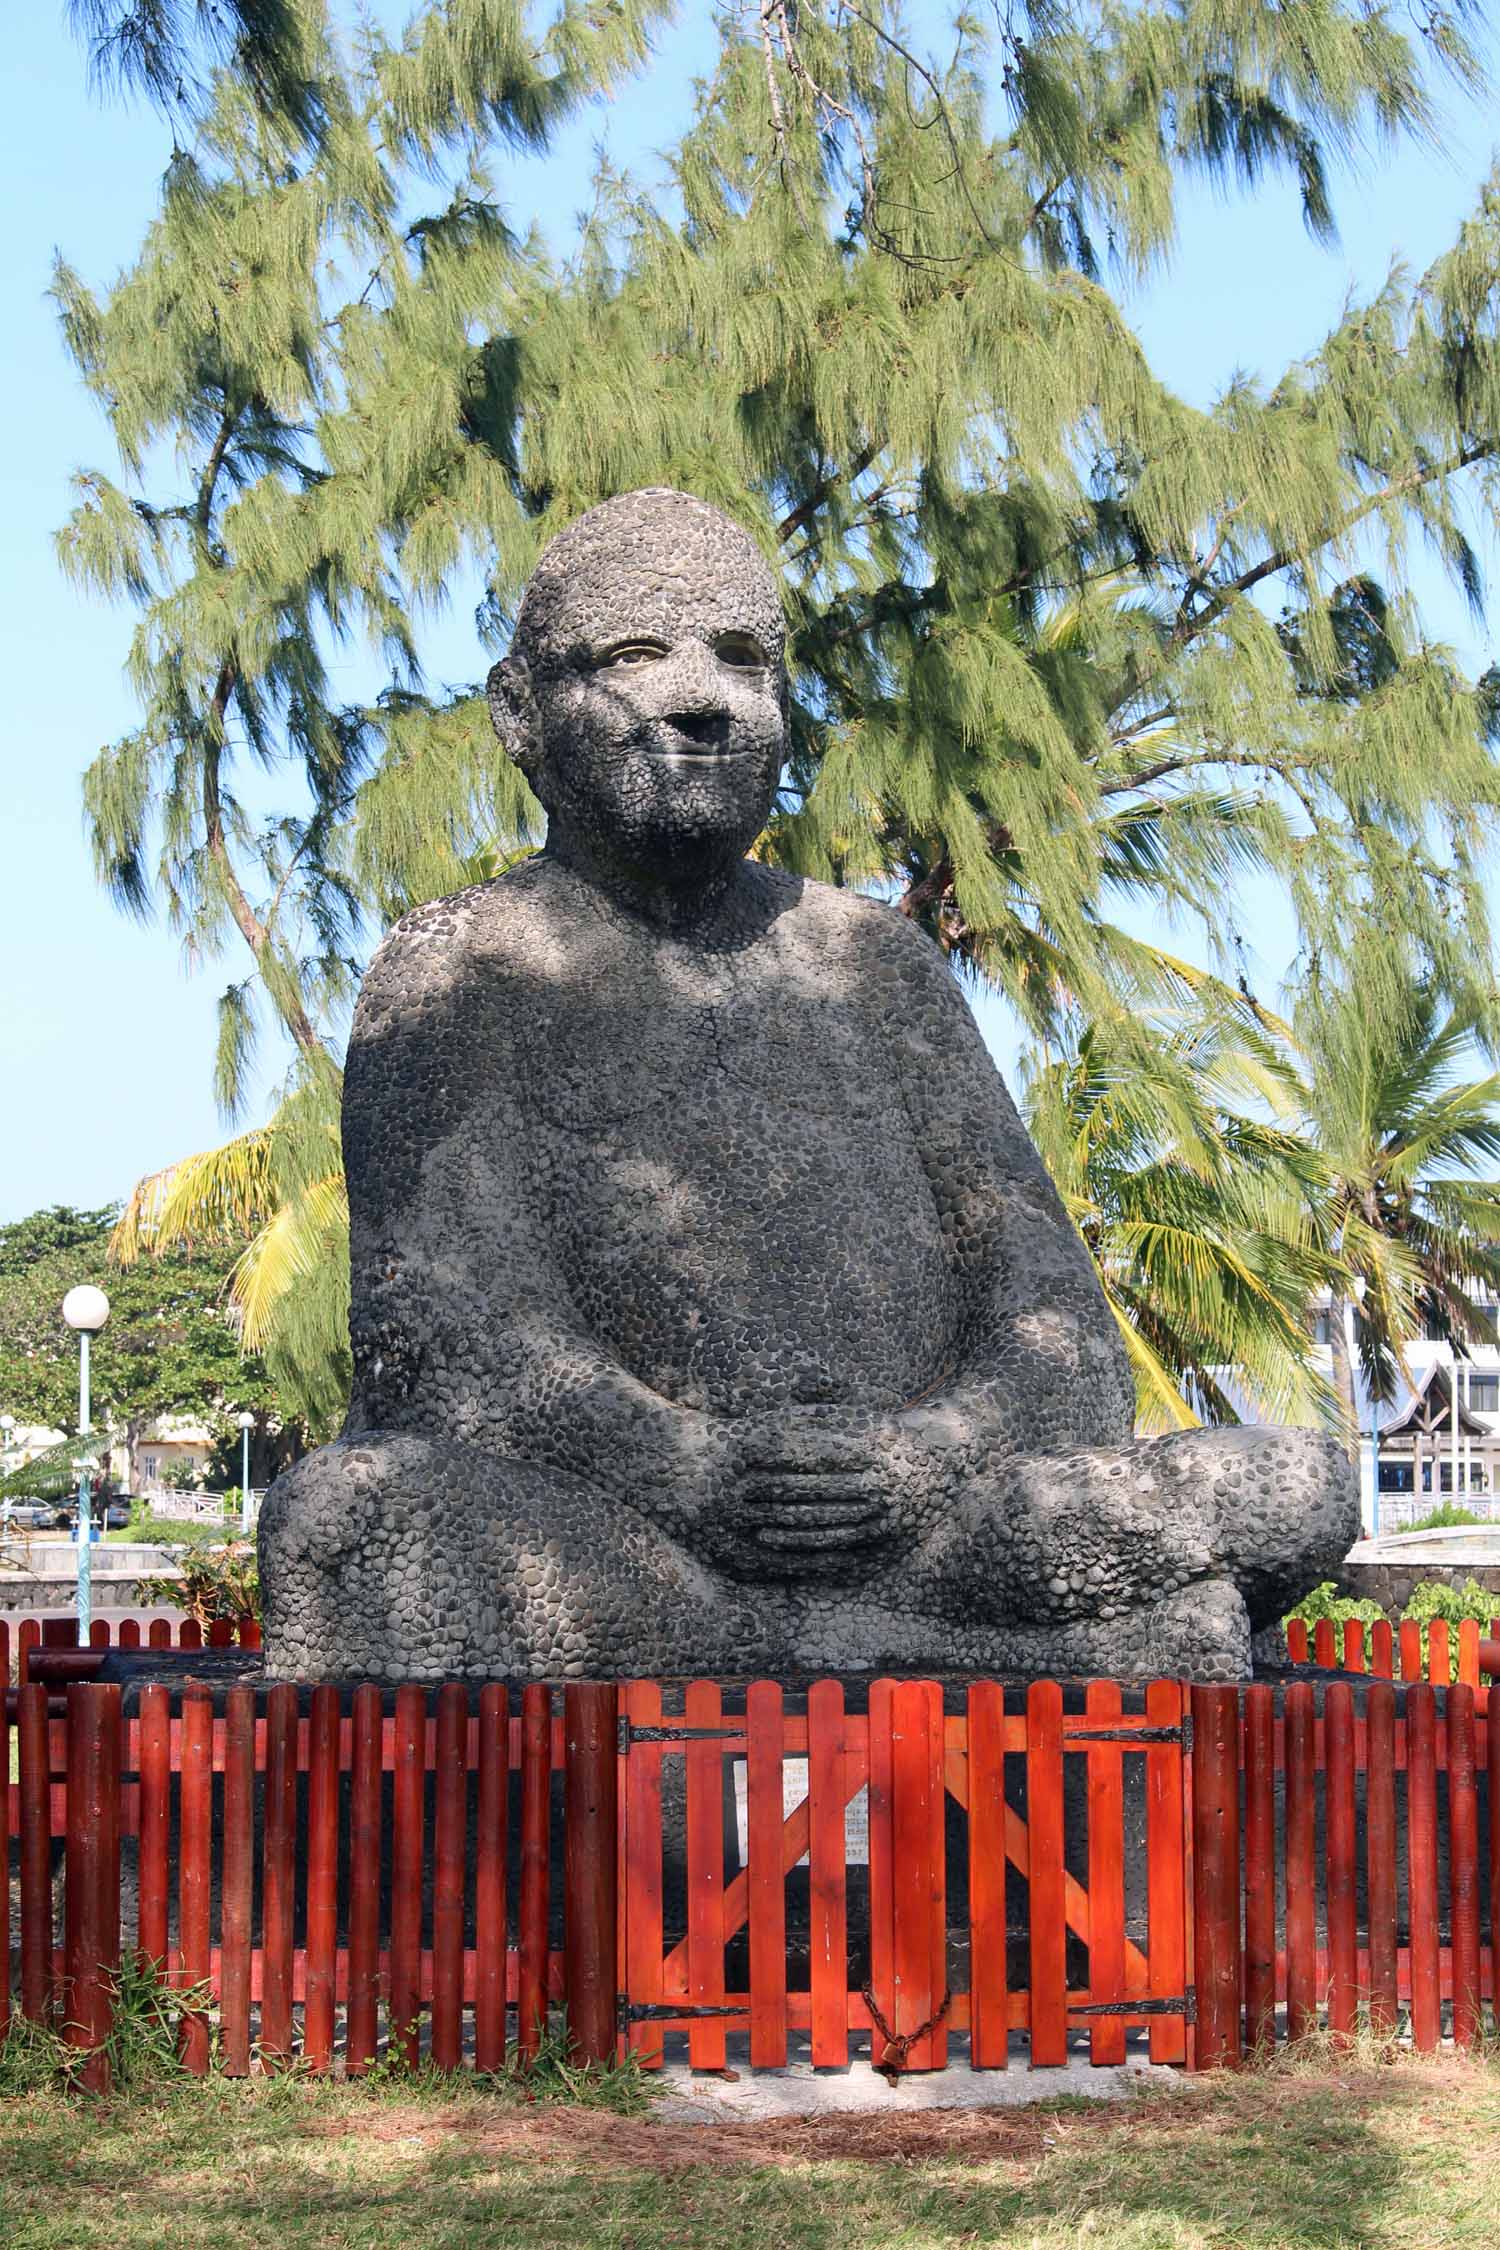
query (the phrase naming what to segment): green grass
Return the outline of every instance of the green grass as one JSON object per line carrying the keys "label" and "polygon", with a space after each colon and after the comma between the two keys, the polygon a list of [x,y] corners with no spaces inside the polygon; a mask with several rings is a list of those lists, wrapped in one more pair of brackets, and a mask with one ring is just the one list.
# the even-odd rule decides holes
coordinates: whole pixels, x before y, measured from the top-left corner
{"label": "green grass", "polygon": [[99,2103],[42,2089],[0,2101],[0,2242],[16,2250],[159,2250],[164,2243],[201,2243],[225,2250],[385,2250],[400,2243],[431,2250],[542,2244],[574,2250],[845,2250],[931,2250],[967,2244],[1009,2250],[1404,2250],[1411,2244],[1489,2246],[1500,2201],[1500,2073],[1487,2064],[1449,2062],[1370,2068],[1362,2064],[1153,2088],[1126,2105],[1056,2104],[1016,2112],[904,2114],[708,2127],[527,2099],[513,2086],[399,2080],[368,2089],[283,2080],[161,2085],[153,2096]]}
{"label": "green grass", "polygon": [[153,1518],[141,1529],[124,1528],[103,1533],[101,1543],[118,1544],[179,1545],[202,1546],[220,1544],[227,1538],[239,1536],[239,1520],[237,1515],[231,1520]]}

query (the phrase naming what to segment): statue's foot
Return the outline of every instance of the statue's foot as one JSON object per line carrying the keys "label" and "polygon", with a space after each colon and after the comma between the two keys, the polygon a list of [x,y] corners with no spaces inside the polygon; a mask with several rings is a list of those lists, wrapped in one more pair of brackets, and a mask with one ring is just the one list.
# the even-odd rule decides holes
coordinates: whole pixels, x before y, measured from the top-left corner
{"label": "statue's foot", "polygon": [[309,1456],[271,1486],[262,1511],[259,1536],[268,1669],[283,1678],[404,1680],[608,1676],[632,1672],[734,1671],[759,1660],[764,1627],[754,1608],[633,1511],[566,1474],[488,1456],[459,1443],[406,1434],[376,1433],[340,1439]]}

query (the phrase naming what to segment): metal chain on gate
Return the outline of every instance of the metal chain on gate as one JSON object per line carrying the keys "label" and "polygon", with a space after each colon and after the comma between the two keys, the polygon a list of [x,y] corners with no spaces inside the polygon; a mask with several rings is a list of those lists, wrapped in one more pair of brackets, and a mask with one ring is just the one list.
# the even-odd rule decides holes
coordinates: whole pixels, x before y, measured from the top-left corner
{"label": "metal chain on gate", "polygon": [[871,1985],[863,1988],[862,1997],[869,2011],[873,2025],[885,2044],[878,2057],[872,2052],[872,2067],[894,2087],[914,2045],[938,2028],[948,2011],[952,1999],[951,1989],[946,1989],[936,2010],[923,2024],[906,2034],[896,2034],[887,2022],[876,2000]]}

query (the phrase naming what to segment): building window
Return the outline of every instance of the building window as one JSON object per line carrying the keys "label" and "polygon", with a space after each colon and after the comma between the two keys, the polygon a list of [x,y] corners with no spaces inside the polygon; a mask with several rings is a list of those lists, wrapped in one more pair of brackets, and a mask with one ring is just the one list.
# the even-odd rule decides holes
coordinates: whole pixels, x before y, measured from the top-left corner
{"label": "building window", "polygon": [[1468,1402],[1474,1411],[1485,1414],[1500,1414],[1500,1374],[1472,1372],[1469,1376],[1467,1388]]}
{"label": "building window", "polygon": [[1316,1344],[1327,1347],[1331,1342],[1331,1314],[1326,1310],[1316,1312],[1313,1318],[1313,1337]]}
{"label": "building window", "polygon": [[1379,1468],[1379,1490],[1383,1493],[1411,1493],[1413,1489],[1414,1472],[1412,1462],[1382,1459]]}
{"label": "building window", "polygon": [[148,1454],[143,1457],[142,1467],[144,1478],[148,1482],[156,1482],[158,1471],[158,1457],[153,1454]]}

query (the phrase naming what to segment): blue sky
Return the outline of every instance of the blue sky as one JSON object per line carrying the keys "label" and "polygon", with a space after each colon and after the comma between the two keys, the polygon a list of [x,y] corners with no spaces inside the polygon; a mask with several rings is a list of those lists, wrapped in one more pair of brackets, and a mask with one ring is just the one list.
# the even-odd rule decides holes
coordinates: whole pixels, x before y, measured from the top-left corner
{"label": "blue sky", "polygon": [[[40,0],[7,26],[7,133],[0,151],[8,341],[0,366],[8,504],[0,537],[0,617],[5,637],[4,804],[7,820],[0,899],[0,1087],[0,1223],[52,1201],[89,1206],[121,1198],[141,1173],[222,1136],[209,1088],[217,991],[244,972],[233,957],[189,975],[170,932],[127,922],[94,883],[83,835],[78,781],[99,746],[125,731],[136,716],[122,670],[132,617],[73,592],[54,563],[51,536],[70,508],[69,479],[79,465],[115,468],[104,427],[62,356],[46,291],[55,246],[95,285],[131,258],[150,217],[170,138],[152,112],[91,97],[80,52],[66,29],[64,0]],[[1329,251],[1308,240],[1290,188],[1266,188],[1251,201],[1199,188],[1186,200],[1179,254],[1128,306],[1156,368],[1186,396],[1206,404],[1238,368],[1274,378],[1287,361],[1316,347],[1348,294],[1377,288],[1394,255],[1419,269],[1450,242],[1494,156],[1492,111],[1452,99],[1439,152],[1409,151],[1335,183],[1341,242]],[[605,137],[616,161],[648,174],[710,49],[705,10],[690,3],[651,76],[573,125],[545,162],[501,166],[498,185],[514,223],[536,218],[563,243],[586,188],[592,144]],[[432,679],[470,680],[482,669],[470,602],[460,595],[426,633],[424,656]],[[1476,671],[1495,657],[1494,641],[1433,579],[1423,601],[1429,624]],[[1266,986],[1274,986],[1289,958],[1290,931],[1273,899],[1252,894],[1244,918]],[[980,1020],[1004,1066],[1014,1055],[1014,1031],[999,1003],[980,1002]],[[948,12],[913,7],[918,24]],[[262,1097],[278,1074],[268,1055]]]}

